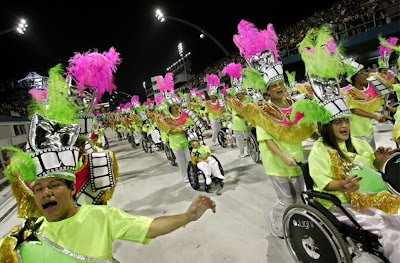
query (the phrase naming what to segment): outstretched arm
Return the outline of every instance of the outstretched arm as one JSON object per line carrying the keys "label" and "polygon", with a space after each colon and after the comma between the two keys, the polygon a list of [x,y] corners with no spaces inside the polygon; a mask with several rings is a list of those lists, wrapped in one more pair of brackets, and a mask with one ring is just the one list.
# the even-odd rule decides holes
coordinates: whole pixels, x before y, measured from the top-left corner
{"label": "outstretched arm", "polygon": [[199,219],[203,215],[206,210],[211,209],[215,214],[216,210],[216,206],[215,202],[210,199],[207,195],[200,194],[193,200],[191,204],[186,213],[170,216],[165,216],[159,217],[154,219],[149,228],[146,238],[154,238],[161,235],[167,234],[191,222]]}

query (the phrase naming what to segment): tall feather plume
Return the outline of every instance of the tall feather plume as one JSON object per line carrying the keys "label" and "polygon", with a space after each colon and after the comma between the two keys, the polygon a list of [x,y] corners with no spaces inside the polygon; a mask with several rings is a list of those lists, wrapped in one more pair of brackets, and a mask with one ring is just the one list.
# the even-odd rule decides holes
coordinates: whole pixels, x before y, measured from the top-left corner
{"label": "tall feather plume", "polygon": [[242,71],[242,73],[244,77],[242,80],[243,86],[245,88],[251,88],[259,90],[263,93],[265,93],[266,89],[266,87],[265,82],[263,78],[257,70],[253,68],[244,68]]}
{"label": "tall feather plume", "polygon": [[40,90],[36,89],[32,88],[34,89],[30,89],[28,92],[37,103],[41,103],[42,101],[46,99],[46,91],[47,89]]}
{"label": "tall feather plume", "polygon": [[141,103],[139,101],[139,96],[137,95],[133,95],[131,99],[131,103],[133,104],[137,103]]}
{"label": "tall feather plume", "polygon": [[194,88],[189,91],[190,96],[193,96],[193,94],[196,94],[197,90],[197,88]]}
{"label": "tall feather plume", "polygon": [[225,94],[227,91],[229,87],[229,85],[225,85],[220,91],[221,94]]}
{"label": "tall feather plume", "polygon": [[36,167],[30,154],[23,152],[21,149],[13,147],[0,147],[0,152],[4,150],[12,151],[14,152],[9,164],[4,171],[4,175],[11,181],[14,183],[15,179],[13,175],[19,176],[23,181],[33,182],[36,178]]}
{"label": "tall feather plume", "polygon": [[173,73],[167,73],[165,76],[165,84],[167,89],[171,91],[175,90],[174,89]]}
{"label": "tall feather plume", "polygon": [[206,74],[207,86],[207,90],[208,92],[211,85],[218,87],[220,83],[220,81],[219,77],[214,74]]}
{"label": "tall feather plume", "polygon": [[222,72],[223,74],[227,74],[232,77],[235,78],[239,78],[243,75],[241,73],[242,67],[240,63],[236,63],[232,62],[225,67]]}
{"label": "tall feather plume", "polygon": [[[389,46],[394,46],[397,44],[398,40],[399,39],[395,37],[391,37],[386,39],[381,36],[379,36],[378,39],[380,40],[379,51],[380,57],[383,58],[384,54],[384,52],[392,53],[393,51],[393,49]],[[385,42],[386,45],[382,44]]]}
{"label": "tall feather plume", "polygon": [[148,97],[145,103],[146,107],[147,106],[151,104],[155,102],[149,98]]}
{"label": "tall feather plume", "polygon": [[160,96],[156,96],[154,100],[157,105],[158,105],[164,101],[164,97]]}
{"label": "tall feather plume", "polygon": [[104,52],[101,54],[95,49],[93,53],[89,51],[84,53],[75,52],[75,55],[69,59],[69,67],[67,67],[68,73],[72,74],[77,81],[77,86],[82,90],[86,86],[93,90],[97,90],[96,101],[99,101],[102,95],[106,92],[110,94],[117,89],[114,83],[113,73],[117,71],[117,67],[121,62],[120,53],[116,52],[112,46],[108,52]]}
{"label": "tall feather plume", "polygon": [[[333,48],[333,44],[328,44],[328,42],[332,41],[332,37],[330,31],[327,25],[323,25],[318,29],[311,29],[308,31],[306,36],[303,40],[299,45],[299,52],[305,65],[306,69],[306,73],[325,78],[337,78],[343,71],[341,60],[342,50],[340,46]],[[331,53],[330,50],[335,50]]]}
{"label": "tall feather plume", "polygon": [[238,34],[233,36],[233,40],[236,45],[239,49],[241,56],[248,58],[269,48],[273,53],[275,57],[275,62],[279,58],[276,46],[278,41],[278,38],[276,34],[272,24],[268,24],[267,29],[261,31],[255,27],[255,25],[243,19],[238,25]]}
{"label": "tall feather plume", "polygon": [[290,83],[296,82],[295,81],[296,72],[294,70],[291,74],[289,71],[285,71],[289,84]]}

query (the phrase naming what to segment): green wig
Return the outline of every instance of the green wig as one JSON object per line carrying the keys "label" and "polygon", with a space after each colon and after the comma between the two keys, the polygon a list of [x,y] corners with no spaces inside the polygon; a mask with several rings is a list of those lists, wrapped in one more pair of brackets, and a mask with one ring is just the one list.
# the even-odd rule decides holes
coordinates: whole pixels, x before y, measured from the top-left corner
{"label": "green wig", "polygon": [[331,35],[329,27],[327,25],[323,25],[318,29],[310,29],[305,37],[299,45],[299,52],[305,65],[306,73],[323,78],[329,79],[333,78],[337,79],[339,75],[344,72],[341,61],[341,57],[342,51],[339,45],[337,47]]}
{"label": "green wig", "polygon": [[259,90],[263,93],[265,93],[267,88],[266,87],[265,82],[263,78],[257,70],[253,68],[243,68],[241,72],[244,77],[242,81],[243,88],[252,88],[255,90]]}

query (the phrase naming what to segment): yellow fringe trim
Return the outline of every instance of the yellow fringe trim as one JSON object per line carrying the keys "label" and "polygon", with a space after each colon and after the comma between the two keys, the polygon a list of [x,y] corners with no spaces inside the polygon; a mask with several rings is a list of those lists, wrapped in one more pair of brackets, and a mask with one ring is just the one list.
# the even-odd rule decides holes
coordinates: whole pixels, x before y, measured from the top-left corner
{"label": "yellow fringe trim", "polygon": [[200,104],[196,102],[191,102],[190,101],[189,106],[192,110],[200,108]]}
{"label": "yellow fringe trim", "polygon": [[394,141],[398,144],[400,144],[400,123],[398,123],[394,125],[392,133],[392,137]]}
{"label": "yellow fringe trim", "polygon": [[24,184],[17,176],[13,174],[14,179],[15,177],[15,182],[10,182],[10,186],[17,203],[17,213],[19,217],[34,217],[38,218],[42,215],[40,211],[37,207],[35,203],[34,196],[23,184]]}
{"label": "yellow fringe trim", "polygon": [[[400,205],[400,197],[392,194],[388,192],[370,193],[362,193],[359,191],[353,192],[345,191],[345,195],[349,200],[351,205],[359,211],[362,212],[366,208],[373,207],[381,210],[389,214],[396,214]],[[348,172],[353,168],[352,162],[347,161],[340,157],[339,153],[335,150],[331,150],[327,149],[331,159],[335,180],[342,180],[347,177]]]}
{"label": "yellow fringe trim", "polygon": [[[304,85],[298,83],[297,85],[296,83],[296,89],[300,92],[305,94],[311,97],[312,97],[313,100],[314,98],[314,94],[313,94],[311,86],[307,83],[307,87]],[[306,88],[309,87],[309,90]],[[310,90],[311,92],[311,93],[309,92]]]}
{"label": "yellow fringe trim", "polygon": [[243,105],[239,99],[235,98],[229,98],[228,96],[227,101],[227,103],[228,107],[234,110],[237,114],[242,115],[243,113]]}
{"label": "yellow fringe trim", "polygon": [[106,151],[110,152],[111,162],[112,169],[114,176],[114,186],[105,190],[103,194],[100,198],[97,203],[100,204],[104,204],[111,199],[115,190],[115,188],[117,184],[119,176],[119,170],[118,163],[115,156],[114,152],[112,150],[108,150]]}
{"label": "yellow fringe trim", "polygon": [[315,131],[314,124],[308,125],[286,125],[280,124],[271,119],[271,117],[269,116],[253,103],[247,103],[243,108],[243,115],[246,120],[254,127],[256,127],[256,124],[263,128],[274,137],[278,139],[287,143],[296,144],[308,139]]}
{"label": "yellow fringe trim", "polygon": [[209,104],[210,103],[205,102],[204,105],[208,112],[213,114],[220,115],[224,112],[224,108],[222,107],[218,109],[215,110],[210,107]]}
{"label": "yellow fringe trim", "polygon": [[382,105],[383,101],[383,97],[381,96],[376,97],[374,100],[368,102],[364,102],[358,101],[352,98],[348,93],[349,92],[341,92],[342,94],[345,98],[347,105],[348,103],[349,108],[358,108],[364,111],[369,113],[373,113],[379,109]]}
{"label": "yellow fringe trim", "polygon": [[18,224],[5,236],[4,236],[2,240],[0,240],[1,244],[0,245],[0,262],[5,263],[18,263],[18,259],[16,251],[14,249],[16,245],[17,241],[17,239],[16,238],[9,236],[18,232],[19,228]]}

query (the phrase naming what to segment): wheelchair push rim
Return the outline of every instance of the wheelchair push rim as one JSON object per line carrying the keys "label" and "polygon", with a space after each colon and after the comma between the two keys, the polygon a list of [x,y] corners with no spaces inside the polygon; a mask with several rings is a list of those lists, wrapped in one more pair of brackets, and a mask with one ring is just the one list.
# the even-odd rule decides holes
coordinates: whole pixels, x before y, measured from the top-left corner
{"label": "wheelchair push rim", "polygon": [[247,141],[247,145],[249,154],[252,159],[255,163],[259,163],[260,161],[260,156],[259,151],[258,144],[253,135],[250,135]]}
{"label": "wheelchair push rim", "polygon": [[222,130],[218,131],[217,138],[220,145],[224,148],[226,148],[228,145],[227,141],[227,137],[225,131],[221,129]]}
{"label": "wheelchair push rim", "polygon": [[289,206],[284,213],[283,224],[283,229],[285,242],[293,259],[297,262],[319,262],[323,263],[352,262],[348,246],[339,232],[329,220],[329,219],[316,209],[304,204],[295,204]]}

